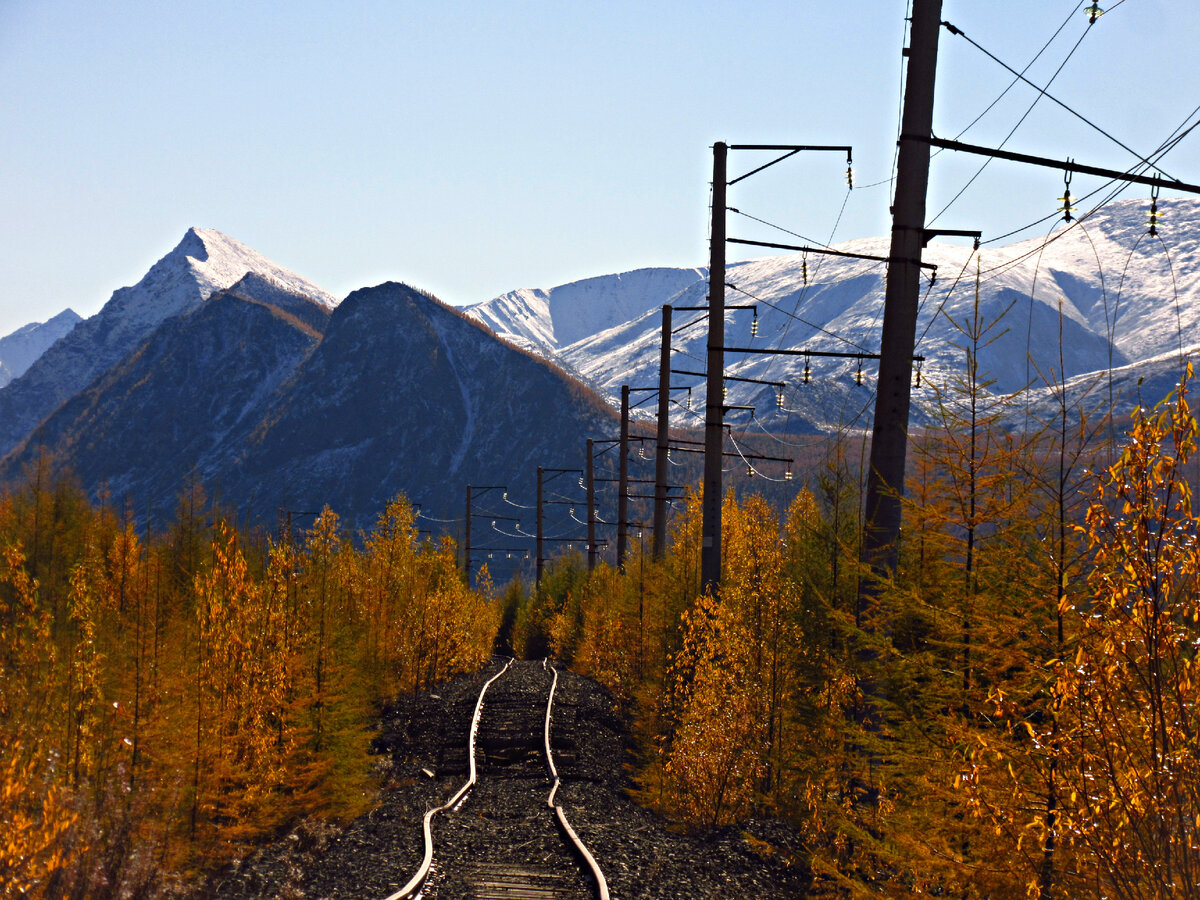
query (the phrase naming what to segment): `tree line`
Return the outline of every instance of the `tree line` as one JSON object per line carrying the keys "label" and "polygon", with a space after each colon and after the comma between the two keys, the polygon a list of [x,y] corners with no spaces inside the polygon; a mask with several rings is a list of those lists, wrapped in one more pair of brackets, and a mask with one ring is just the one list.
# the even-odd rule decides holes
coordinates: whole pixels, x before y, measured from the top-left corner
{"label": "tree line", "polygon": [[524,606],[514,592],[511,637],[517,652],[552,653],[609,686],[630,716],[636,745],[638,796],[668,816],[700,825],[722,825],[761,815],[784,817],[802,829],[816,895],[856,896],[922,893],[967,897],[1200,897],[1200,545],[1193,502],[1197,425],[1188,403],[1189,366],[1177,391],[1153,409],[1135,407],[1117,447],[1102,439],[1110,427],[1066,406],[1023,434],[1000,427],[1020,398],[993,396],[973,360],[989,329],[977,318],[962,325],[965,367],[937,396],[935,425],[914,436],[899,567],[890,580],[872,585],[874,603],[858,602],[866,572],[858,564],[860,474],[836,441],[824,468],[781,516],[757,496],[724,498],[722,581],[717,594],[698,594],[701,509],[695,492],[673,526],[668,553],[656,561],[636,547],[620,572],[603,564],[589,574],[578,556],[560,559]]}
{"label": "tree line", "polygon": [[402,692],[421,690],[483,663],[491,652],[498,623],[487,582],[471,592],[460,577],[452,543],[420,542],[409,503],[394,499],[366,534],[348,535],[328,507],[300,534],[243,534],[192,485],[180,497],[178,514],[165,534],[146,536],[123,510],[91,505],[69,479],[52,482],[43,459],[22,486],[0,497],[0,878],[6,896],[86,898],[153,895],[173,880],[182,883],[227,861],[304,816],[350,817],[372,806],[376,791],[368,739],[381,702]]}

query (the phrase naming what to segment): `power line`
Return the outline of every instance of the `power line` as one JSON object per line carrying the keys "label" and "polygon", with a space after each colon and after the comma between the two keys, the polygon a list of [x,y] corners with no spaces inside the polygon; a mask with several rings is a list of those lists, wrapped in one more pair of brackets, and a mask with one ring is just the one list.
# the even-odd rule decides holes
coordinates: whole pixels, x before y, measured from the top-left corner
{"label": "power line", "polygon": [[[928,224],[932,224],[954,205],[986,169],[992,160],[986,159],[976,172],[945,206],[930,220]],[[1033,85],[1038,89],[1039,94],[998,146],[1003,147],[1026,120],[1043,96],[1053,98],[1043,88]],[[1053,74],[1046,87],[1053,83],[1076,51],[1090,30],[1090,26],[1083,33]],[[942,22],[952,33],[959,35],[978,47],[967,35],[948,22]],[[1001,62],[1000,64],[1023,80],[1025,77]]]}
{"label": "power line", "polygon": [[[1138,161],[1149,165],[1148,160],[1130,147],[1086,117],[1049,93],[1047,89],[1058,75],[1090,31],[1090,24],[1044,88],[1025,78],[1023,73],[1019,73],[959,29],[948,22],[941,23],[953,34],[963,37],[966,41],[1019,79],[1039,92],[1036,102],[1044,97],[1057,105],[1134,156]],[[1024,115],[1018,123],[1018,127],[1025,120]]]}
{"label": "power line", "polygon": [[960,138],[991,111],[1009,92],[1021,79],[1024,74],[1043,54],[1064,29],[1082,6],[1085,0],[1080,0],[1071,10],[1069,14],[1051,36],[1025,66],[996,98],[966,126],[956,135],[956,140]]}

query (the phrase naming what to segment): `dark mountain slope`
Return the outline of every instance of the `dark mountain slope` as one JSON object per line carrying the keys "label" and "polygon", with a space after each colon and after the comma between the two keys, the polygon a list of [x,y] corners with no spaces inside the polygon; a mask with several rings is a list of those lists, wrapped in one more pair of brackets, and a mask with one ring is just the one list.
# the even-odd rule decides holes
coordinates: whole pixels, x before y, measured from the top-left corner
{"label": "dark mountain slope", "polygon": [[106,486],[116,500],[127,499],[140,514],[147,509],[168,513],[184,480],[192,471],[206,481],[217,476],[259,423],[274,393],[289,379],[318,342],[330,312],[321,304],[255,276],[247,276],[230,290],[217,293],[192,313],[167,320],[139,349],[62,405],[2,464],[0,477],[13,478],[42,446],[52,450],[56,460],[69,466],[93,494]]}
{"label": "dark mountain slope", "polygon": [[324,338],[251,441],[244,460],[223,480],[226,495],[256,496],[263,515],[276,507],[309,511],[327,503],[357,525],[367,525],[388,500],[401,491],[435,515],[460,516],[466,483],[500,483],[531,497],[537,466],[580,466],[586,437],[615,431],[615,413],[598,397],[551,364],[498,340],[491,332],[453,309],[405,285],[390,283],[353,292],[335,311]]}

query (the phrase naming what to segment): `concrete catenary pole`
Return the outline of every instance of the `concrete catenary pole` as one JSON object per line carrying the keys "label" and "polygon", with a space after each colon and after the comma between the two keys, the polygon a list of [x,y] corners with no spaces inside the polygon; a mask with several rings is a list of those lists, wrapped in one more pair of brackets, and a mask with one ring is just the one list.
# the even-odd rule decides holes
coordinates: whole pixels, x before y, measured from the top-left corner
{"label": "concrete catenary pole", "polygon": [[672,315],[673,307],[665,304],[662,308],[662,337],[661,341],[656,442],[656,457],[652,557],[657,561],[665,555],[666,540],[666,523],[668,507],[669,402],[670,380]]}
{"label": "concrete catenary pole", "polygon": [[925,240],[926,197],[928,182],[936,65],[942,0],[914,0],[893,209],[893,220],[880,355],[880,361],[860,560],[869,567],[874,577],[865,579],[859,593],[856,618],[860,627],[874,597],[879,579],[896,570],[906,458],[921,256]]}
{"label": "concrete catenary pole", "polygon": [[713,147],[713,172],[709,275],[706,405],[702,513],[701,589],[717,590],[721,572],[721,525],[724,393],[724,349],[726,226],[727,144],[718,141]]}

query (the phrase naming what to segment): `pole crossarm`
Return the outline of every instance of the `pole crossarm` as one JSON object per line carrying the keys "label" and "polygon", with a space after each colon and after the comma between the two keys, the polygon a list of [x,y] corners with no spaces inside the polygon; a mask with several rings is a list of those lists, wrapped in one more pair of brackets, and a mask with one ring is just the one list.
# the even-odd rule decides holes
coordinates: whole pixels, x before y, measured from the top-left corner
{"label": "pole crossarm", "polygon": [[[708,311],[709,306],[674,306],[673,309],[677,311]],[[727,310],[738,309],[755,309],[757,304],[745,304],[733,305],[727,304],[723,308]]]}
{"label": "pole crossarm", "polygon": [[[729,458],[762,461],[782,462],[791,464],[795,461],[789,458],[766,456],[751,454],[744,454],[732,451],[725,451],[721,456]],[[672,452],[693,453],[704,453],[705,451],[701,448],[677,447],[672,447]]]}
{"label": "pole crossarm", "polygon": [[1013,161],[1075,173],[1093,175],[1134,183],[1167,188],[1193,194],[1200,194],[1200,185],[1191,184],[1157,175],[1149,176],[1081,164],[1069,159],[1063,161],[997,149],[929,136],[913,135],[902,135],[902,139],[909,138],[927,143],[934,147]]}
{"label": "pole crossarm", "polygon": [[[772,381],[739,376],[724,375],[725,381],[734,381],[767,385],[780,388],[787,386],[784,382]],[[671,369],[670,371],[675,374],[687,375],[701,377],[706,377],[706,373],[687,370]],[[725,347],[728,352],[731,348]]]}
{"label": "pole crossarm", "polygon": [[[868,254],[860,254],[806,246],[733,238],[725,239],[730,243],[801,252],[881,262],[893,262],[892,258]],[[915,260],[904,260],[918,265],[922,268],[937,270],[936,264],[923,262]]]}
{"label": "pole crossarm", "polygon": [[924,229],[922,236],[922,247],[926,247],[931,239],[935,237],[942,236],[971,237],[976,241],[976,246],[978,246],[978,242],[982,237],[982,232],[977,230],[951,229]]}
{"label": "pole crossarm", "polygon": [[[865,352],[850,352],[786,349],[770,349],[727,346],[723,349],[727,352],[773,355],[806,356],[830,358],[867,359],[880,359],[880,354]],[[922,355],[913,355],[911,360],[923,362],[926,358]]]}
{"label": "pole crossarm", "polygon": [[852,147],[847,146],[801,145],[729,145],[729,150],[776,151],[785,151],[783,155],[732,180],[727,182],[727,186],[731,186],[747,178],[781,162],[801,152],[808,151],[833,151],[846,153],[848,166],[851,162]]}

